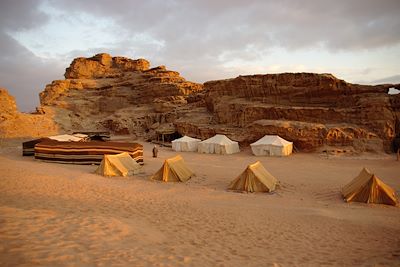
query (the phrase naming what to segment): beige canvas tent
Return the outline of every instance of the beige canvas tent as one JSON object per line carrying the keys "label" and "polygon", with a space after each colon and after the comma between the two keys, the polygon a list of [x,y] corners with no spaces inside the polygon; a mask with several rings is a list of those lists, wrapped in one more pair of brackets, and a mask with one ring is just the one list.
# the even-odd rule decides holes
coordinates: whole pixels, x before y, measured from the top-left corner
{"label": "beige canvas tent", "polygon": [[197,151],[198,147],[198,143],[202,141],[201,140],[187,136],[183,136],[183,137],[176,139],[171,142],[172,144],[172,149],[175,151]]}
{"label": "beige canvas tent", "polygon": [[262,164],[258,160],[256,163],[248,165],[246,169],[234,180],[230,184],[228,188],[230,190],[244,191],[251,192],[271,192],[275,190],[278,183],[278,180],[266,170]]}
{"label": "beige canvas tent", "polygon": [[195,175],[194,174],[189,168],[188,168],[183,159],[180,155],[175,156],[175,157],[165,160],[163,165],[150,179],[155,180],[167,182],[185,182]]}
{"label": "beige canvas tent", "polygon": [[292,152],[293,147],[293,143],[286,140],[277,135],[265,135],[264,137],[255,142],[251,144],[250,144],[253,154],[257,156],[287,156],[291,154]]}
{"label": "beige canvas tent", "polygon": [[103,159],[100,164],[95,173],[105,176],[130,176],[136,174],[140,172],[141,166],[126,152],[121,153],[113,155],[104,155]]}
{"label": "beige canvas tent", "polygon": [[213,137],[210,138],[203,141],[198,144],[198,152],[201,153],[206,153],[225,154],[231,154],[240,152],[238,142],[233,141],[224,135],[223,135],[218,134]]}
{"label": "beige canvas tent", "polygon": [[352,202],[350,201],[369,203],[383,204],[392,205],[398,205],[398,200],[393,189],[384,183],[377,177],[373,174],[369,172],[366,168],[363,168],[359,175],[352,180],[349,184],[345,185],[342,189],[342,194],[346,202]]}
{"label": "beige canvas tent", "polygon": [[71,134],[73,135],[68,134],[64,134],[62,135],[50,136],[47,138],[54,140],[64,142],[77,142],[84,141],[88,139],[89,139],[88,135],[84,134]]}

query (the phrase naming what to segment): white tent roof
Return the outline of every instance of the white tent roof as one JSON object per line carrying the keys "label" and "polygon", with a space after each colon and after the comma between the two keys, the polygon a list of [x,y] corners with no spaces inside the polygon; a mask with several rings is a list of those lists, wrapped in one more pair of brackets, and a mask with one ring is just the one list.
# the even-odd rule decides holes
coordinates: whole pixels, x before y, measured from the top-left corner
{"label": "white tent roof", "polygon": [[214,136],[201,142],[202,143],[210,143],[222,145],[226,145],[238,143],[236,142],[231,140],[227,137],[224,135],[218,134]]}
{"label": "white tent roof", "polygon": [[182,137],[174,140],[171,142],[200,142],[201,140],[199,139],[190,137],[185,135],[185,136]]}
{"label": "white tent roof", "polygon": [[62,134],[64,135],[59,135],[47,137],[50,139],[54,140],[67,142],[71,141],[76,142],[80,141],[88,137],[88,135],[82,134],[76,134],[72,135],[66,134]]}
{"label": "white tent roof", "polygon": [[285,146],[293,143],[284,139],[277,135],[265,135],[264,137],[255,142],[250,145],[252,146],[269,144],[270,145],[281,146]]}

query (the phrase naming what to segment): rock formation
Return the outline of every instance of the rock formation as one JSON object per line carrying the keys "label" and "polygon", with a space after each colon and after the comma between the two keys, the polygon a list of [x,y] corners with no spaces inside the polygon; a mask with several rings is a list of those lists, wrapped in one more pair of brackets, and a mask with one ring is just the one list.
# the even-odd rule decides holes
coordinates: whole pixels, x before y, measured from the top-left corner
{"label": "rock formation", "polygon": [[3,121],[9,118],[11,118],[15,116],[17,112],[17,106],[14,97],[11,96],[5,88],[0,88],[0,120]]}
{"label": "rock formation", "polygon": [[[225,134],[245,146],[267,134],[277,134],[293,142],[297,149],[303,151],[317,151],[330,150],[355,152],[370,151],[390,151],[391,142],[395,136],[400,134],[400,95],[388,95],[388,90],[393,87],[399,89],[400,85],[378,85],[374,86],[351,84],[327,74],[301,73],[291,73],[239,76],[237,78],[207,82],[203,85],[186,81],[178,72],[167,70],[164,65],[150,69],[150,63],[144,59],[133,60],[121,57],[112,57],[107,54],[99,54],[89,58],[76,58],[66,70],[65,79],[53,81],[40,94],[41,107],[38,109],[45,115],[29,115],[55,122],[51,128],[48,121],[43,122],[50,131],[56,129],[62,132],[108,130],[116,134],[130,134],[142,139],[154,139],[156,132],[174,129],[181,134],[205,139],[217,133]],[[1,119],[3,128],[5,122],[17,124],[15,118],[23,116],[16,111],[15,101],[1,90]]]}
{"label": "rock formation", "polygon": [[141,59],[136,60],[120,57],[112,57],[107,54],[99,54],[90,58],[77,58],[71,63],[70,67],[66,69],[65,80],[57,80],[46,86],[45,90],[40,95],[41,106],[45,113],[54,112],[56,121],[64,131],[83,131],[109,130],[117,134],[135,134],[139,137],[146,138],[154,134],[154,124],[172,123],[177,117],[176,107],[187,105],[187,96],[194,92],[202,90],[202,85],[186,81],[178,72],[168,70],[163,66],[149,68],[150,64],[147,60]]}
{"label": "rock formation", "polygon": [[387,94],[389,87],[395,87],[399,89],[400,85],[380,85],[374,86],[351,84],[327,74],[301,73],[283,73],[277,74],[240,76],[233,79],[205,82],[204,86],[206,91],[205,101],[208,110],[212,112],[215,125],[222,125],[229,130],[232,137],[243,144],[251,143],[266,134],[278,134],[287,139],[294,141],[295,147],[304,151],[312,151],[322,147],[346,147],[350,150],[361,151],[379,151],[383,149],[390,151],[391,142],[399,130],[400,111],[399,107],[400,95],[392,96]]}
{"label": "rock formation", "polygon": [[3,88],[0,88],[0,138],[12,138],[35,137],[47,136],[58,133],[58,127],[52,118],[51,114],[46,115],[36,114],[30,114],[20,113],[17,109],[16,103],[14,97],[10,96],[7,90]]}

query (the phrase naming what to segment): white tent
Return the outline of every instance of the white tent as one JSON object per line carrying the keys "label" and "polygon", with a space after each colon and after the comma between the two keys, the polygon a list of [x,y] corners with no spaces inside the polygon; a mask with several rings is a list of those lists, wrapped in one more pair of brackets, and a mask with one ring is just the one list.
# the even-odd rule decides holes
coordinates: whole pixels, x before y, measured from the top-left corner
{"label": "white tent", "polygon": [[265,135],[264,137],[255,142],[251,144],[250,144],[253,154],[257,156],[287,156],[291,154],[292,153],[293,143],[286,140],[282,138],[277,135]]}
{"label": "white tent", "polygon": [[201,140],[187,136],[184,136],[180,138],[172,141],[172,149],[175,151],[197,151],[198,147],[198,143],[202,141]]}
{"label": "white tent", "polygon": [[224,135],[217,134],[215,136],[203,141],[198,144],[198,152],[201,153],[206,153],[225,154],[231,154],[240,152],[238,142],[233,141]]}
{"label": "white tent", "polygon": [[88,138],[88,135],[84,134],[75,134],[71,135],[67,134],[62,134],[64,135],[59,135],[47,137],[50,139],[63,142],[76,142],[83,141]]}

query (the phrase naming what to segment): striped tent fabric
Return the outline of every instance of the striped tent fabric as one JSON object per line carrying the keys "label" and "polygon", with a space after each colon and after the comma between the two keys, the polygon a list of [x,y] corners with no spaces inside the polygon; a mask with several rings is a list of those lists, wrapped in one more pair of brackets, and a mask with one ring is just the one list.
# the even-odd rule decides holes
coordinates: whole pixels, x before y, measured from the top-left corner
{"label": "striped tent fabric", "polygon": [[35,152],[34,149],[35,145],[46,140],[49,140],[46,138],[40,138],[38,139],[30,140],[22,143],[22,152],[23,156],[34,156]]}
{"label": "striped tent fabric", "polygon": [[35,159],[52,162],[79,164],[100,164],[105,154],[117,154],[127,152],[134,160],[140,164],[143,164],[143,146],[137,143],[119,142],[103,142],[99,141],[79,142],[63,142],[52,140],[46,140],[35,145]]}
{"label": "striped tent fabric", "polygon": [[87,141],[89,137],[85,134],[81,134],[77,133],[75,134],[69,135],[71,134],[66,134],[53,136],[45,137],[28,141],[22,143],[23,151],[23,156],[34,156],[35,151],[34,150],[35,145],[46,140],[50,139],[58,141],[66,141],[70,142],[71,141],[78,142]]}

